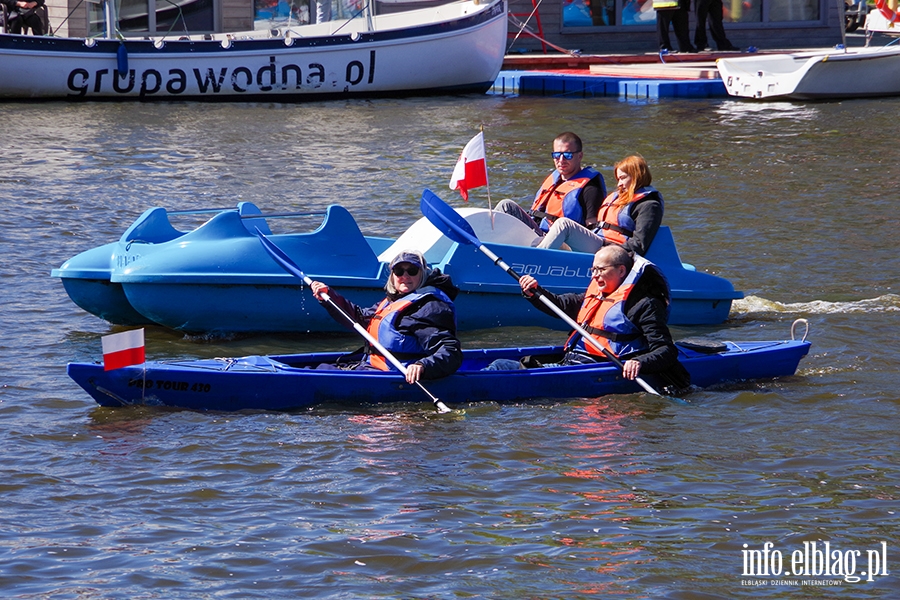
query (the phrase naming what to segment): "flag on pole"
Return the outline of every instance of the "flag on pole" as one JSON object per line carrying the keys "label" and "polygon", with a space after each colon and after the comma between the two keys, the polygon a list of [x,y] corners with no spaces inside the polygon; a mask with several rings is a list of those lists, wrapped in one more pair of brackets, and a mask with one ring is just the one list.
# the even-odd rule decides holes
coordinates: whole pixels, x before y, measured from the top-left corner
{"label": "flag on pole", "polygon": [[468,202],[468,190],[488,184],[488,180],[483,132],[479,133],[469,141],[464,148],[454,169],[449,185],[450,189],[459,191],[464,200]]}
{"label": "flag on pole", "polygon": [[104,370],[107,371],[145,362],[144,328],[119,333],[101,337],[104,362]]}

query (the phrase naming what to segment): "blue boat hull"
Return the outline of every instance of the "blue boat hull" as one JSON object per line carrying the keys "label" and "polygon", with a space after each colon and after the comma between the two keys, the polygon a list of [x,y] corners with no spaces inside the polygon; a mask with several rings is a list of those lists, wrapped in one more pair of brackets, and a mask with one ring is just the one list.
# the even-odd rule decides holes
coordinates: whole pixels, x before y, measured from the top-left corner
{"label": "blue boat hull", "polygon": [[[70,363],[67,373],[101,405],[111,407],[138,405],[166,406],[202,410],[232,411],[243,410],[296,410],[324,403],[357,404],[428,401],[420,389],[408,384],[398,372],[315,370],[316,365],[337,360],[339,353],[165,361],[107,371],[100,364]],[[622,378],[617,368],[609,363],[508,371],[481,371],[483,367],[498,358],[519,359],[527,355],[550,358],[561,354],[559,347],[466,350],[463,365],[457,373],[444,379],[424,382],[429,390],[447,404],[487,401],[512,402],[530,399],[554,399],[588,397],[642,391],[636,383]],[[725,342],[727,350],[709,355],[679,346],[682,364],[690,371],[693,385],[704,387],[727,381],[763,379],[793,375],[810,346],[809,341]]]}
{"label": "blue boat hull", "polygon": [[[343,331],[343,326],[328,318],[301,281],[284,272],[264,251],[255,234],[255,226],[271,233],[256,207],[244,202],[238,209],[221,212],[200,227],[184,234],[171,227],[162,208],[148,210],[117,242],[75,256],[51,274],[62,278],[73,300],[88,311],[119,324],[137,323],[136,318],[194,334],[226,334],[236,332],[310,332]],[[270,236],[307,274],[328,284],[358,304],[366,306],[381,300],[387,276],[386,262],[397,248],[422,249],[429,263],[450,275],[462,291],[456,302],[460,331],[523,324],[562,329],[565,323],[543,314],[522,299],[517,283],[472,246],[453,244],[422,218],[397,240],[363,236],[351,214],[338,205],[331,205],[321,226],[313,232]],[[732,300],[743,297],[727,280],[697,271],[680,261],[670,229],[662,227],[646,256],[664,271],[672,288],[671,325],[702,325],[722,323],[728,316]],[[588,284],[591,254],[533,248],[527,236],[515,244],[508,243],[511,226],[521,227],[533,238],[529,229],[508,215],[496,214],[492,218],[513,220],[478,233],[489,247],[520,273],[535,275],[547,289],[559,293],[583,291]],[[112,285],[104,287],[104,272]],[[485,216],[469,209],[473,218]]]}

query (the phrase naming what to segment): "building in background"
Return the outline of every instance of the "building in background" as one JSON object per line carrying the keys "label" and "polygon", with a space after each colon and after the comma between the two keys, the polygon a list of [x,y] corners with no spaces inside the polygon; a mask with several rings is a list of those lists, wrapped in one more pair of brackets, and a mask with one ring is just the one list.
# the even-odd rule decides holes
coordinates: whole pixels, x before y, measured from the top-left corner
{"label": "building in background", "polygon": [[[119,4],[120,30],[127,36],[230,32],[281,27],[290,24],[305,24],[316,17],[316,0],[121,0]],[[537,14],[528,21],[532,30],[538,32],[538,18],[544,38],[553,45],[586,53],[617,53],[654,52],[656,48],[656,19],[651,0],[542,0]],[[732,43],[745,48],[752,45],[762,49],[831,46],[841,41],[840,30],[842,18],[835,0],[725,0],[725,28]],[[51,26],[56,35],[79,37],[101,34],[103,27],[102,3],[95,0],[47,0]],[[442,3],[438,0],[376,0],[376,14]],[[511,52],[541,51],[541,41],[526,34],[516,35],[519,27],[510,23]],[[362,0],[331,0],[333,20],[345,19],[360,8]],[[511,0],[509,9],[513,19],[524,23],[535,9],[531,0]],[[692,9],[691,30],[694,25]]]}

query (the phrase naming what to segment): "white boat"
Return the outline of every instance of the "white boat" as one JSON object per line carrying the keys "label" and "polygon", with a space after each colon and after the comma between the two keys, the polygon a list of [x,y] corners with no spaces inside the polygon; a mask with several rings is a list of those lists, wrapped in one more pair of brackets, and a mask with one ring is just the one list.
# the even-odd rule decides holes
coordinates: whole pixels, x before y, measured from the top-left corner
{"label": "white boat", "polygon": [[235,33],[132,39],[65,38],[0,34],[0,99],[49,98],[76,100],[174,100],[291,101],[356,96],[400,96],[451,93],[485,92],[497,77],[503,61],[507,32],[507,0],[469,0],[433,7],[381,15],[364,14],[350,20]]}
{"label": "white boat", "polygon": [[716,64],[727,91],[731,96],[761,99],[795,99],[802,100],[854,98],[900,95],[900,47],[894,46],[838,49],[717,59]]}
{"label": "white boat", "polygon": [[[883,0],[876,2],[874,7],[868,9],[863,21],[868,38],[871,38],[872,34],[877,33],[895,37],[900,35],[900,11],[892,11]],[[865,4],[865,2],[860,1],[861,6]]]}

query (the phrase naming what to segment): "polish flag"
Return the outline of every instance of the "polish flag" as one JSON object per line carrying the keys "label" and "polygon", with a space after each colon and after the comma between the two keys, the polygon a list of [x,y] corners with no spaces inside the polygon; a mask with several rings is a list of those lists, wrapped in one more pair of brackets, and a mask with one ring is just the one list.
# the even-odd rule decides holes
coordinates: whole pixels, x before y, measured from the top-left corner
{"label": "polish flag", "polygon": [[468,201],[468,190],[478,187],[487,185],[488,180],[483,132],[479,133],[469,141],[464,148],[454,169],[449,185],[451,190],[458,190],[464,200]]}
{"label": "polish flag", "polygon": [[119,333],[105,336],[101,338],[105,371],[116,369],[145,362],[144,328]]}

